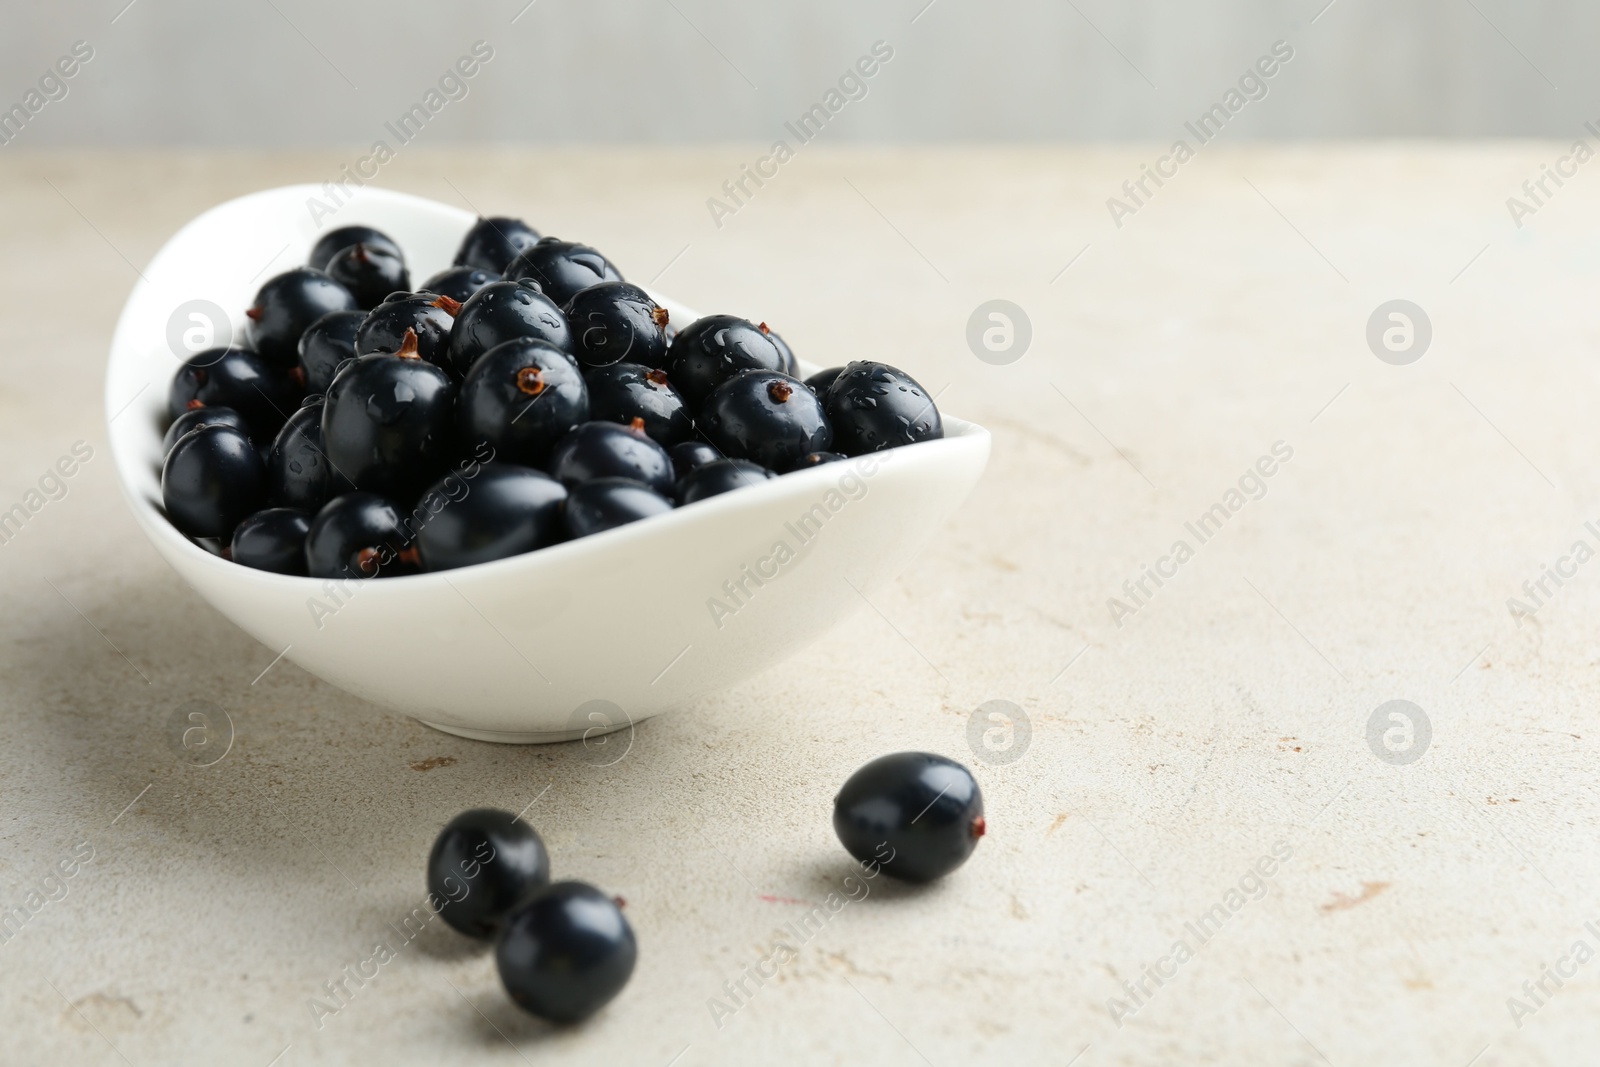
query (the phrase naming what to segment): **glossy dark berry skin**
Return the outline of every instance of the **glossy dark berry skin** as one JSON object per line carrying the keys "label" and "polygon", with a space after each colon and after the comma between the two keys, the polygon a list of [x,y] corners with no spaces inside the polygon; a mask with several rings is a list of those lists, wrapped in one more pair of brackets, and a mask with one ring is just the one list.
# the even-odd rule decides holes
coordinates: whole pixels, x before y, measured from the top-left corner
{"label": "glossy dark berry skin", "polygon": [[834,381],[845,368],[841,366],[824,369],[805,379],[805,383],[810,390],[820,397],[824,397]]}
{"label": "glossy dark berry skin", "polygon": [[711,445],[701,440],[687,440],[669,447],[668,451],[673,463],[676,477],[680,480],[690,472],[725,457]]}
{"label": "glossy dark berry skin", "polygon": [[373,493],[357,491],[336,497],[323,506],[312,520],[305,545],[308,574],[313,578],[357,579],[413,573],[418,569],[415,552],[411,546],[399,512],[391,502]]}
{"label": "glossy dark berry skin", "polygon": [[426,884],[440,916],[453,928],[470,937],[487,940],[499,933],[508,914],[531,900],[549,884],[550,866],[547,851],[539,835],[527,822],[508,812],[492,809],[472,809],[455,816],[440,832],[429,853]]}
{"label": "glossy dark berry skin", "polygon": [[669,448],[687,440],[693,435],[694,425],[686,403],[673,387],[664,371],[633,363],[618,363],[586,371],[585,378],[589,391],[590,417],[595,420],[616,422],[629,427],[639,420],[638,428],[658,443]]}
{"label": "glossy dark berry skin", "polygon": [[943,437],[943,429],[939,413],[925,390],[905,372],[878,362],[851,362],[835,379],[822,399],[825,410],[834,430],[834,450],[853,456]]}
{"label": "glossy dark berry skin", "polygon": [[229,538],[238,523],[265,505],[266,491],[265,472],[258,449],[248,436],[232,426],[212,425],[190,431],[176,442],[164,461],[161,478],[163,503],[172,524],[191,537]]}
{"label": "glossy dark berry skin", "polygon": [[567,500],[564,514],[566,532],[573,538],[585,537],[673,510],[673,502],[642,483],[627,478],[607,477],[587,481],[572,488]]}
{"label": "glossy dark berry skin", "polygon": [[461,305],[449,341],[449,363],[458,375],[465,375],[477,359],[490,350],[512,340],[525,339],[537,340],[567,352],[571,352],[573,340],[566,317],[555,303],[534,287],[514,281],[497,281],[481,289]]}
{"label": "glossy dark berry skin", "polygon": [[356,299],[349,290],[320,271],[307,268],[298,268],[270,278],[259,290],[251,307],[246,311],[248,336],[251,346],[268,362],[287,369],[297,364],[299,338],[313,322],[328,312],[357,309]]}
{"label": "glossy dark berry skin", "polygon": [[681,506],[734,490],[751,486],[776,477],[774,472],[748,460],[738,459],[718,459],[694,470],[680,478],[675,487],[675,496]]}
{"label": "glossy dark berry skin", "polygon": [[383,248],[362,243],[357,243],[342,250],[330,260],[326,269],[328,276],[349,290],[355,298],[359,308],[369,310],[377,306],[392,292],[410,290],[410,276],[403,259],[398,255]]}
{"label": "glossy dark berry skin", "polygon": [[307,265],[313,269],[325,271],[329,262],[341,251],[357,243],[365,243],[370,247],[382,249],[396,256],[401,256],[402,252],[397,242],[380,231],[364,225],[351,225],[330,231],[317,241],[311,251]]}
{"label": "glossy dark berry skin", "polygon": [[296,411],[279,431],[266,457],[268,489],[268,501],[272,506],[292,508],[313,514],[332,497],[356,488],[331,466],[324,447],[321,423],[325,401],[323,396],[312,396]]}
{"label": "glossy dark berry skin", "polygon": [[469,480],[451,473],[423,493],[418,508],[426,510],[416,539],[420,560],[425,570],[436,571],[488,562],[535,550],[564,540],[562,507],[568,496],[566,488],[542,471],[506,463],[487,463]]}
{"label": "glossy dark berry skin", "polygon": [[641,288],[625,281],[608,281],[593,285],[579,291],[566,302],[563,309],[574,335],[573,354],[585,368],[604,367],[624,361],[652,368],[666,368],[669,345],[665,330],[670,315]]}
{"label": "glossy dark berry skin", "polygon": [[539,241],[541,235],[520,219],[504,217],[478,218],[464,237],[453,262],[457,266],[467,266],[493,272],[498,278],[516,256]]}
{"label": "glossy dark berry skin", "polygon": [[259,443],[268,443],[287,417],[299,405],[301,392],[286,370],[273,365],[251,350],[235,347],[207,350],[188,357],[175,376],[169,391],[168,414],[174,419],[188,411],[203,407],[225,407],[233,409],[250,427],[251,436]]}
{"label": "glossy dark berry skin", "polygon": [[360,488],[407,503],[447,469],[456,444],[456,388],[446,371],[421,359],[379,354],[359,357],[336,376],[322,410],[323,451],[334,468]]}
{"label": "glossy dark berry skin", "polygon": [[251,428],[241,415],[231,407],[199,407],[185,412],[173,421],[163,436],[162,449],[163,458],[171,449],[173,444],[188,432],[207,425],[224,425],[233,427],[248,435]]}
{"label": "glossy dark berry skin", "polygon": [[366,312],[356,310],[329,313],[318,319],[302,334],[298,347],[299,376],[307,392],[311,394],[325,393],[340,365],[355,357],[355,340],[358,329],[366,317]]}
{"label": "glossy dark berry skin", "polygon": [[461,440],[470,447],[486,441],[500,460],[532,466],[544,466],[554,445],[576,426],[590,419],[588,388],[572,359],[563,352],[538,340],[522,339],[499,345],[476,361],[461,384],[458,411]]}
{"label": "glossy dark berry skin", "polygon": [[828,451],[819,451],[805,455],[791,470],[798,470],[846,460],[850,458],[838,452]]}
{"label": "glossy dark berry skin", "polygon": [[446,350],[455,315],[461,305],[449,297],[426,293],[396,292],[370,312],[357,330],[355,346],[357,355],[380,353],[396,354],[408,347],[407,332],[415,336],[415,352],[421,359],[438,366],[449,367]]}
{"label": "glossy dark berry skin", "polygon": [[508,918],[496,949],[496,964],[502,982],[514,1002],[528,1013],[554,1023],[572,1023],[593,1014],[616,996],[626,984],[637,962],[637,946],[634,934],[617,903],[593,887],[579,882],[561,882],[551,885]]}
{"label": "glossy dark berry skin", "polygon": [[777,332],[772,330],[764,323],[758,323],[758,328],[763,332],[779,351],[784,361],[783,372],[793,377],[800,377],[799,361],[788,344]]}
{"label": "glossy dark berry skin", "polygon": [[558,442],[552,452],[547,468],[552,475],[569,487],[598,478],[617,477],[635,480],[664,495],[670,493],[674,479],[673,464],[665,450],[643,433],[614,423],[591,421],[577,426]]}
{"label": "glossy dark berry skin", "polygon": [[563,305],[582,289],[602,282],[623,280],[619,271],[596,249],[583,244],[546,237],[519,254],[507,267],[503,276],[508,279],[530,278],[537,282],[548,296],[558,305]]}
{"label": "glossy dark berry skin", "polygon": [[500,272],[469,266],[456,266],[445,269],[427,279],[419,290],[450,297],[463,304],[473,295],[485,286],[500,279]]}
{"label": "glossy dark berry skin", "polygon": [[302,511],[289,508],[269,508],[250,515],[235,528],[231,542],[231,560],[242,565],[279,574],[302,576],[307,574],[305,544],[310,524],[310,516]]}
{"label": "glossy dark berry skin", "polygon": [[877,864],[888,875],[910,882],[928,882],[954,870],[969,858],[986,829],[981,791],[967,767],[937,754],[903,751],[873,760],[852,774],[835,799],[833,822],[835,831],[849,853],[864,864]]}
{"label": "glossy dark berry skin", "polygon": [[820,400],[799,380],[782,373],[759,370],[738,373],[715,389],[698,412],[697,426],[703,437],[729,457],[748,459],[770,469],[787,472],[809,453],[828,450],[833,441],[833,431]]}
{"label": "glossy dark berry skin", "polygon": [[737,373],[748,370],[784,371],[786,363],[782,352],[758,326],[744,319],[729,315],[712,315],[697,320],[681,330],[671,344],[669,372],[672,381],[692,408],[697,410],[717,387]]}

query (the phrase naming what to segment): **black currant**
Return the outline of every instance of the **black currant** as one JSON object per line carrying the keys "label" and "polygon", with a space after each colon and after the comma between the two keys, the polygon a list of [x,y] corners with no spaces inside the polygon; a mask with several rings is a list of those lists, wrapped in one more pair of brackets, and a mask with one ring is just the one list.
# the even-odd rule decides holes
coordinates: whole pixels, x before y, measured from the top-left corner
{"label": "black currant", "polygon": [[332,230],[317,241],[311,251],[307,265],[313,269],[325,271],[329,262],[341,251],[357,243],[364,243],[373,248],[379,248],[396,256],[402,255],[399,245],[387,235],[376,229],[362,225],[353,225]]}
{"label": "black currant", "polygon": [[824,369],[805,379],[805,383],[810,390],[819,397],[824,397],[834,381],[845,368],[841,366]]}
{"label": "black currant", "polygon": [[522,251],[505,269],[503,276],[511,280],[530,278],[538,283],[546,295],[562,306],[580,290],[604,281],[620,281],[623,277],[604,256],[593,248],[579,243],[562,241],[552,237],[546,237]]}
{"label": "black currant", "polygon": [[675,497],[681,506],[737,489],[751,486],[776,477],[775,473],[753,462],[742,459],[717,459],[689,472],[679,479],[675,487]]}
{"label": "black currant", "polygon": [[602,421],[610,421],[630,426],[636,425],[657,442],[669,448],[692,437],[694,425],[684,400],[671,385],[666,371],[627,362],[589,369],[584,375],[588,389],[591,419]]}
{"label": "black currant", "polygon": [[355,297],[349,290],[320,271],[307,268],[297,268],[269,279],[259,290],[251,307],[246,311],[248,336],[252,346],[265,360],[279,367],[289,368],[296,364],[300,337],[313,322],[328,312],[357,309]]}
{"label": "black currant", "polygon": [[357,310],[334,312],[324,315],[307,328],[298,345],[299,360],[298,375],[307,392],[311,394],[325,393],[339,367],[345,362],[355,357],[355,338],[360,326],[365,320],[367,312]]}
{"label": "black currant", "polygon": [[785,371],[786,362],[782,352],[758,326],[744,319],[729,315],[712,315],[697,320],[681,330],[671,344],[669,374],[674,385],[696,412],[717,386],[741,371],[754,370]]}
{"label": "black currant", "polygon": [[503,463],[487,463],[470,480],[452,473],[422,493],[418,506],[421,516],[417,541],[420,560],[425,570],[437,571],[492,561],[542,548],[563,539],[562,506],[568,495],[566,488],[548,474],[526,467]]}
{"label": "black currant", "polygon": [[280,507],[266,509],[250,515],[235,528],[232,538],[230,556],[234,562],[257,569],[283,574],[305,576],[307,572],[305,545],[311,517],[301,510]]}
{"label": "black currant", "polygon": [[797,379],[778,372],[754,370],[737,373],[715,389],[698,412],[697,425],[705,439],[731,458],[745,458],[776,471],[788,471],[809,453],[828,450],[833,441],[833,432],[819,399]]}
{"label": "black currant", "polygon": [[587,387],[571,356],[543,342],[523,338],[500,345],[476,360],[460,386],[459,419],[463,443],[470,446],[487,441],[498,458],[515,463],[543,466],[553,446],[570,430],[589,419],[590,407]]}
{"label": "black currant", "polygon": [[469,266],[456,266],[445,269],[427,279],[419,290],[449,297],[463,304],[479,290],[500,278],[500,272]]}
{"label": "black currant", "polygon": [[717,460],[725,458],[716,448],[701,440],[687,440],[669,447],[668,451],[673,463],[676,478],[680,480],[690,472]]}
{"label": "black currant", "polygon": [[572,538],[584,537],[672,510],[672,502],[643,483],[628,478],[604,477],[584,482],[572,488],[565,505],[565,529]]}
{"label": "black currant", "polygon": [[348,289],[355,298],[359,308],[369,310],[381,303],[390,293],[410,290],[410,275],[401,256],[380,247],[358,243],[344,249],[335,255],[326,268],[328,276]]}
{"label": "black currant", "polygon": [[873,362],[851,362],[836,378],[821,399],[834,430],[834,448],[849,457],[943,437],[943,430],[940,415],[932,400],[918,383],[904,372],[885,364]]}
{"label": "black currant", "polygon": [[249,425],[237,411],[229,407],[218,406],[214,407],[199,407],[185,412],[173,421],[163,436],[162,449],[163,458],[170,451],[173,444],[188,432],[209,425],[225,425],[230,426],[248,435],[250,431]]}
{"label": "black currant", "polygon": [[265,505],[266,483],[260,452],[248,436],[233,426],[210,425],[192,430],[176,441],[164,460],[161,479],[163,503],[173,525],[190,536],[228,538],[238,523]]}
{"label": "black currant", "polygon": [[981,791],[967,767],[942,756],[918,752],[901,752],[874,759],[851,775],[835,799],[833,825],[846,850],[863,864],[875,864],[893,877],[912,882],[927,882],[953,871],[967,860],[986,830]]}
{"label": "black currant", "polygon": [[400,513],[391,502],[373,493],[357,491],[336,497],[321,508],[311,522],[305,546],[309,576],[317,578],[354,579],[414,573],[419,567],[416,551],[401,520]]}
{"label": "black currant", "polygon": [[187,358],[176,374],[169,391],[168,414],[174,420],[186,412],[205,407],[224,407],[233,409],[249,425],[251,436],[260,443],[268,442],[299,403],[301,392],[286,370],[271,364],[250,349],[234,348],[204,350]]}
{"label": "black currant", "polygon": [[463,303],[457,313],[448,346],[450,364],[458,375],[464,376],[481,355],[511,340],[528,339],[540,341],[567,352],[572,348],[572,336],[565,316],[557,305],[535,287],[515,281],[497,281],[484,287]]}
{"label": "black currant", "polygon": [[447,344],[456,313],[462,306],[450,297],[428,293],[395,292],[368,314],[357,331],[355,346],[357,356],[378,353],[400,354],[403,349],[434,365],[449,367]]}
{"label": "black currant", "polygon": [[639,287],[623,281],[606,281],[585,288],[572,295],[563,308],[574,337],[573,354],[587,368],[602,367],[625,361],[653,368],[666,368],[669,343],[665,331],[670,314]]}
{"label": "black currant", "polygon": [[674,470],[670,457],[662,447],[639,430],[609,422],[589,421],[574,428],[558,442],[552,452],[546,468],[567,487],[598,478],[609,477],[629,478],[641,482],[658,493],[668,494],[673,486]]}
{"label": "black currant", "polygon": [[626,984],[637,962],[637,947],[634,933],[622,913],[619,901],[586,884],[569,881],[552,884],[508,917],[496,948],[497,969],[509,996],[525,1011],[553,1023],[572,1023],[593,1014],[616,996]]}
{"label": "black currant", "polygon": [[784,339],[764,322],[759,322],[757,327],[779,351],[784,361],[783,372],[792,377],[800,377],[799,361]]}
{"label": "black currant", "polygon": [[520,219],[502,217],[478,218],[464,238],[453,261],[456,266],[468,266],[492,272],[498,277],[518,254],[539,241],[541,235]]}
{"label": "black currant", "polygon": [[343,475],[334,470],[326,454],[321,426],[325,399],[321,395],[308,398],[283,426],[274,440],[266,458],[269,503],[276,507],[294,508],[313,514],[332,497],[356,488]]}
{"label": "black currant", "polygon": [[446,371],[414,356],[377,354],[357,357],[333,381],[322,409],[323,450],[333,468],[360,488],[407,503],[446,470],[456,444],[456,388]]}
{"label": "black currant", "polygon": [[473,809],[456,816],[441,830],[430,851],[427,868],[427,887],[438,913],[451,927],[473,938],[489,939],[499,932],[510,913],[534,897],[549,884],[550,868],[547,851],[539,835],[526,821],[508,812],[492,809]]}

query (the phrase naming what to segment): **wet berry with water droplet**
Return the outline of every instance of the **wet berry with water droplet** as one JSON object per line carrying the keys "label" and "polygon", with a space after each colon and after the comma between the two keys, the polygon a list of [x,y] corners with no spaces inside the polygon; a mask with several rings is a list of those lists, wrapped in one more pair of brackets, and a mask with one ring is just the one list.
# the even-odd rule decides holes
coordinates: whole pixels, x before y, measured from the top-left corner
{"label": "wet berry with water droplet", "polygon": [[596,249],[580,243],[563,241],[552,237],[546,237],[522,251],[506,268],[503,276],[508,279],[530,278],[539,284],[546,295],[559,305],[563,305],[582,289],[602,282],[623,280],[619,271]]}
{"label": "wet berry with water droplet", "polygon": [[330,464],[361,489],[378,493],[409,504],[425,486],[438,478],[448,466],[456,444],[456,388],[446,371],[413,355],[415,342],[407,340],[399,355],[376,354],[358,357],[341,371],[330,387],[322,414],[323,447]]}
{"label": "wet berry with water droplet", "polygon": [[704,438],[730,458],[748,459],[770,469],[781,471],[792,469],[806,454],[829,449],[834,435],[819,399],[798,380],[780,372],[752,370],[738,373],[718,386],[700,409],[696,424]]}
{"label": "wet berry with water droplet", "polygon": [[358,491],[336,497],[321,508],[312,520],[306,539],[306,555],[309,575],[316,578],[355,579],[408,574],[418,571],[416,551],[393,503],[374,493]]}
{"label": "wet berry with water droplet", "polygon": [[557,440],[590,417],[589,395],[583,377],[569,355],[539,340],[524,338],[499,345],[474,362],[460,388],[459,414],[462,440],[469,447],[486,442],[499,460],[533,466],[543,466]]}
{"label": "wet berry with water droplet", "polygon": [[539,241],[541,235],[520,219],[504,217],[478,218],[464,237],[453,262],[457,266],[467,266],[493,272],[498,278],[516,256]]}
{"label": "wet berry with water droplet", "polygon": [[251,307],[246,311],[247,332],[251,346],[269,363],[286,369],[297,365],[298,343],[303,333],[312,323],[329,312],[357,309],[356,298],[347,288],[320,271],[307,268],[297,268],[269,279],[258,291]]}
{"label": "wet berry with water droplet", "polygon": [[584,482],[572,488],[565,506],[565,522],[567,533],[574,538],[585,537],[672,510],[673,502],[641,482],[629,478],[605,477]]}
{"label": "wet berry with water droplet", "polygon": [[776,477],[775,473],[755,463],[742,459],[716,459],[697,468],[682,476],[675,485],[675,496],[681,506],[690,504],[727,492],[752,486]]}
{"label": "wet berry with water droplet", "polygon": [[309,394],[325,393],[339,367],[346,361],[355,357],[355,338],[368,313],[358,310],[329,313],[316,320],[303,334],[298,345],[298,369],[301,382]]}
{"label": "wet berry with water droplet", "polygon": [[850,456],[854,456],[943,437],[943,429],[940,415],[931,398],[911,376],[896,368],[878,362],[852,362],[839,373],[821,401],[834,430],[834,449]]}
{"label": "wet berry with water droplet", "polygon": [[355,345],[357,356],[379,353],[398,354],[405,343],[408,332],[414,336],[411,351],[426,362],[449,369],[446,349],[455,316],[462,306],[450,297],[428,293],[396,292],[368,313],[357,331]]}
{"label": "wet berry with water droplet", "polygon": [[482,288],[500,278],[499,270],[492,271],[470,266],[456,266],[445,269],[427,279],[419,290],[449,297],[463,304]]}
{"label": "wet berry with water droplet", "polygon": [[589,286],[573,295],[563,308],[574,336],[573,355],[587,368],[605,367],[624,361],[652,368],[664,368],[667,362],[669,314],[641,288],[625,281],[608,281]]}
{"label": "wet berry with water droplet", "polygon": [[518,465],[496,462],[483,464],[469,482],[464,475],[449,474],[422,494],[421,504],[428,506],[428,513],[416,537],[420,560],[427,571],[437,571],[492,561],[542,548],[565,539],[562,514],[568,491],[547,473]]}
{"label": "wet berry with water droplet", "polygon": [[342,250],[331,259],[326,269],[328,276],[349,290],[354,297],[359,308],[369,310],[382,303],[389,294],[410,289],[410,275],[401,256],[381,247],[358,242]]}
{"label": "wet berry with water droplet", "polygon": [[237,412],[250,427],[250,436],[259,443],[270,442],[277,430],[300,402],[301,391],[286,370],[270,363],[250,349],[232,347],[206,350],[187,357],[176,374],[169,390],[167,415],[174,420],[185,412],[204,407],[227,407]]}
{"label": "wet berry with water droplet", "polygon": [[449,362],[456,373],[463,376],[469,372],[474,362],[486,352],[507,342],[522,339],[536,340],[566,352],[571,352],[572,336],[565,315],[553,301],[534,287],[514,281],[497,281],[484,287],[461,305],[449,338]]}
{"label": "wet berry with water droplet", "polygon": [[640,430],[608,422],[590,421],[577,426],[558,442],[552,452],[547,468],[552,474],[569,487],[591,480],[610,477],[629,478],[643,483],[657,493],[670,494],[674,479],[674,469],[670,458],[664,449]]}
{"label": "wet berry with water droplet", "polygon": [[305,544],[310,524],[310,515],[297,509],[277,507],[258,511],[241,522],[234,531],[230,546],[230,559],[242,565],[275,573],[303,576],[307,574]]}
{"label": "wet berry with water droplet", "polygon": [[686,402],[671,385],[667,374],[663,370],[626,362],[587,370],[585,374],[589,395],[591,419],[631,426],[638,420],[639,428],[658,443],[669,448],[689,439],[695,430]]}
{"label": "wet berry with water droplet", "polygon": [[672,342],[669,353],[669,377],[692,409],[697,410],[718,386],[741,371],[752,370],[784,371],[786,361],[781,351],[758,326],[744,319],[729,315],[712,315],[701,318],[683,328]]}

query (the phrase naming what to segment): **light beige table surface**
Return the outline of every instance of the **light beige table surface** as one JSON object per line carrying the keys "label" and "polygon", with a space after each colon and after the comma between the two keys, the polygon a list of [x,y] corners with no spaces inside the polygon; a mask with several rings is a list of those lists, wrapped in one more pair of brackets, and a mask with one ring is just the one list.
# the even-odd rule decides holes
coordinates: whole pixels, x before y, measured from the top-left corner
{"label": "light beige table surface", "polygon": [[[910,369],[954,412],[991,427],[995,454],[985,481],[928,552],[838,631],[734,692],[638,726],[625,759],[608,766],[585,746],[499,747],[447,737],[315,681],[241,633],[187,590],[144,542],[123,506],[105,449],[100,385],[110,330],[141,264],[186,220],[226,197],[335,173],[344,156],[0,155],[0,511],[18,502],[79,439],[95,453],[0,551],[0,910],[54,892],[0,948],[0,1063],[209,1063],[971,1064],[1587,1064],[1600,1057],[1600,868],[1598,564],[1580,566],[1519,626],[1506,604],[1600,521],[1600,175],[1582,169],[1517,228],[1505,203],[1560,145],[1394,145],[1240,150],[1210,146],[1116,227],[1105,202],[1160,149],[853,152],[809,146],[718,229],[704,203],[759,147],[672,152],[404,153],[380,181],[596,243],[624,269],[696,307],[767,319],[812,361],[882,358]],[[433,923],[331,1015],[310,1006],[422,902],[425,851],[442,821],[474,804],[530,809],[560,872],[625,895],[642,954],[626,992],[583,1027],[554,1032],[510,1008],[488,958]],[[911,747],[967,760],[986,791],[990,833],[964,870],[921,892],[873,882],[718,1028],[711,1004],[850,873],[828,822],[833,791],[866,758]],[[994,297],[1015,301],[1032,320],[1032,347],[1007,367],[980,362],[964,340],[969,314]],[[168,717],[191,698],[226,707],[237,733],[225,759],[205,769],[178,762]],[[1379,361],[1364,336],[1374,308],[1411,299],[1431,318],[1432,347],[1408,367]],[[1398,698],[1424,709],[1432,743],[1410,764],[1367,736],[1373,710]],[[1293,455],[1203,544],[1187,529],[1277,445]],[[1019,704],[1032,728],[1019,759],[999,729],[971,748],[971,713],[990,699]],[[1139,604],[1122,591],[1182,539],[1196,551]],[[50,871],[93,850],[69,879]],[[1110,597],[1139,609],[1113,620]]]}

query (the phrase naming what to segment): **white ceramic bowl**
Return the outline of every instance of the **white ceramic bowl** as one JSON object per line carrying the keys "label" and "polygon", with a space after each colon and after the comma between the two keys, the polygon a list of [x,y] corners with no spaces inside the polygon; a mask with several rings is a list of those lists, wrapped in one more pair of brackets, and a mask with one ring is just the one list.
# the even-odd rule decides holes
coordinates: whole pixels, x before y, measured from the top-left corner
{"label": "white ceramic bowl", "polygon": [[[159,472],[167,390],[184,352],[182,331],[204,328],[195,300],[225,308],[233,338],[243,338],[243,311],[264,279],[303,262],[318,235],[335,226],[369,223],[392,235],[404,249],[416,284],[448,265],[473,215],[446,205],[368,186],[319,224],[307,204],[325,196],[316,186],[291,186],[258,193],[217,206],[187,225],[159,251],[127,302],[113,340],[105,386],[109,437],[121,485],[138,522],[157,550],[202,597],[273,651],[340,688],[454,734],[501,742],[553,742],[610,730],[700,698],[769,668],[838,622],[925,544],[973,488],[986,463],[991,439],[984,428],[944,415],[946,438],[788,475],[612,531],[492,563],[445,572],[346,584],[269,574],[219,559],[191,542],[168,523],[161,506]],[[657,294],[679,324],[695,314]]]}

